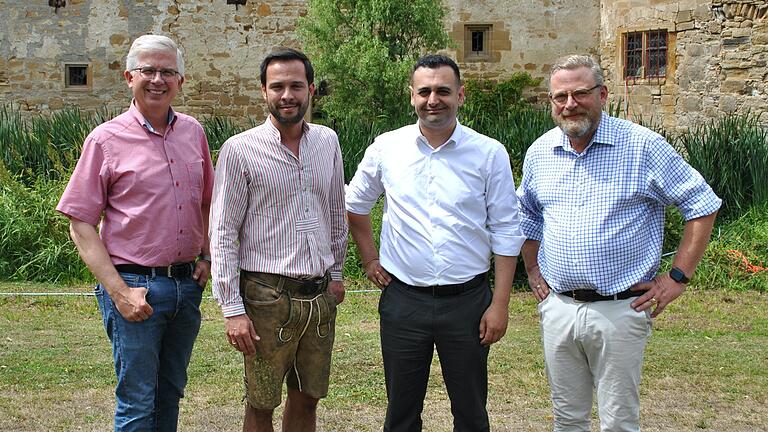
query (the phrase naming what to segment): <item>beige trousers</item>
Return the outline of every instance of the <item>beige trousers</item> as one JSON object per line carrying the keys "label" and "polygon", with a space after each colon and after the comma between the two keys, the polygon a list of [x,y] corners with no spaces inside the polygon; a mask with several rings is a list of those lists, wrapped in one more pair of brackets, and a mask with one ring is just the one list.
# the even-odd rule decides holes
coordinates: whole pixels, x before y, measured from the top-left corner
{"label": "beige trousers", "polygon": [[652,323],[649,312],[637,312],[629,306],[633,299],[592,302],[578,302],[569,297],[552,293],[537,306],[539,310],[546,370],[552,396],[554,416],[554,432],[590,432],[593,392],[597,394],[598,413],[600,420],[600,430],[604,432],[639,432],[639,386],[644,350]]}

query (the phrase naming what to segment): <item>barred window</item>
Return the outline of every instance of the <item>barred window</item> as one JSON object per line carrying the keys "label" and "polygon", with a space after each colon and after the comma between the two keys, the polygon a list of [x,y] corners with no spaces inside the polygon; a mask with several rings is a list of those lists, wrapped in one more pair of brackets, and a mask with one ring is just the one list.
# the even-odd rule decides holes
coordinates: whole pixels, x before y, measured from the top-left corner
{"label": "barred window", "polygon": [[74,88],[76,89],[90,87],[89,76],[89,64],[65,64],[65,75],[64,73],[65,81],[65,88]]}
{"label": "barred window", "polygon": [[666,78],[668,35],[667,30],[661,29],[638,32],[624,33],[624,79],[628,80],[640,78]]}

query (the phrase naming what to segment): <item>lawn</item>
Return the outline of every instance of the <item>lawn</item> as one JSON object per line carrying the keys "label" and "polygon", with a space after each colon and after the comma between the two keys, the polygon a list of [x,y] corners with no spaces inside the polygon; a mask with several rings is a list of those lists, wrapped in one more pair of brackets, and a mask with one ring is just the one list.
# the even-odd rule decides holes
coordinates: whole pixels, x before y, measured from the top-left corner
{"label": "lawn", "polygon": [[[762,293],[690,290],[654,322],[654,333],[647,348],[642,387],[642,423],[645,431],[768,431],[768,295]],[[110,349],[93,296],[36,297],[0,295],[0,431],[111,431],[114,380]],[[386,405],[378,337],[377,293],[351,292],[340,308],[329,397],[320,404],[320,431],[380,431]],[[506,337],[491,349],[489,409],[493,431],[544,431],[550,427],[551,413],[541,351],[537,316],[533,297],[526,293],[514,293],[510,305],[510,324]],[[241,429],[242,357],[229,347],[224,336],[222,319],[217,304],[208,297],[203,303],[204,320],[189,369],[190,381],[181,406],[180,431],[233,431]],[[425,431],[451,431],[448,399],[439,372],[439,363],[435,360],[425,407]],[[24,284],[0,284],[0,293],[68,291],[89,292],[89,287],[60,287]]]}

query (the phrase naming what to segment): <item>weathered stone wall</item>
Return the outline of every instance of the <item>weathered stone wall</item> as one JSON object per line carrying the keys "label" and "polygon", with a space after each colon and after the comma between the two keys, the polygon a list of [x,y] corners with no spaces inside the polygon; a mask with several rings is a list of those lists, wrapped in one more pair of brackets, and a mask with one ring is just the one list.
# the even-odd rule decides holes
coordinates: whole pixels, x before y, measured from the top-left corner
{"label": "weathered stone wall", "polygon": [[[261,95],[258,67],[264,55],[275,45],[297,46],[294,31],[297,18],[306,10],[306,2],[301,0],[249,2],[244,6],[227,5],[223,0],[196,1],[188,0],[141,0],[121,2],[102,0],[71,0],[56,12],[44,2],[30,2],[26,0],[0,0],[0,19],[3,24],[0,40],[0,94],[4,102],[11,102],[30,112],[48,111],[71,103],[90,110],[104,106],[116,110],[125,109],[131,96],[124,80],[125,57],[133,39],[141,34],[158,33],[170,35],[183,49],[186,66],[185,83],[174,104],[177,109],[196,115],[217,115],[262,118],[265,110]],[[66,89],[64,83],[64,62],[90,63],[92,80],[87,89]]]}
{"label": "weathered stone wall", "polygon": [[[275,0],[249,1],[243,6],[227,5],[224,0],[137,0],[133,1],[71,0],[56,12],[44,1],[0,0],[0,96],[4,102],[13,102],[27,112],[43,112],[72,104],[90,110],[106,106],[115,111],[127,107],[130,95],[124,80],[125,57],[133,39],[141,34],[160,33],[170,35],[183,49],[186,65],[185,83],[174,104],[177,109],[195,115],[220,115],[238,118],[263,118],[266,108],[261,98],[258,65],[265,54],[275,45],[298,46],[294,33],[297,18],[305,13],[307,0]],[[504,78],[514,71],[527,71],[537,77],[544,77],[553,58],[568,52],[597,52],[599,20],[599,0],[543,0],[536,2],[517,0],[492,0],[472,1],[446,0],[444,4],[449,10],[446,26],[458,47],[449,51],[459,62],[467,77]],[[488,62],[462,62],[464,24],[492,24],[492,59]],[[90,63],[89,86],[83,89],[65,88],[64,63]]]}
{"label": "weathered stone wall", "polygon": [[[502,79],[517,71],[525,71],[536,77],[546,78],[554,58],[571,53],[585,53],[596,54],[599,41],[600,9],[600,0],[481,0],[468,2],[463,0],[444,0],[449,12],[446,27],[457,48],[449,52],[457,59],[466,77]],[[496,55],[490,62],[464,62],[464,28],[468,24],[493,24],[492,49]],[[541,92],[546,93],[543,81]]]}
{"label": "weathered stone wall", "polygon": [[[650,120],[671,130],[687,129],[728,113],[743,113],[748,111],[761,115],[762,121],[768,123],[768,95],[766,89],[768,50],[768,2],[764,0],[685,0],[679,1],[603,0],[600,53],[602,64],[606,72],[612,101],[621,101],[624,108],[628,110],[630,118]],[[667,28],[669,32],[669,64],[666,79],[641,79],[625,81],[623,75],[622,35],[627,32]]]}

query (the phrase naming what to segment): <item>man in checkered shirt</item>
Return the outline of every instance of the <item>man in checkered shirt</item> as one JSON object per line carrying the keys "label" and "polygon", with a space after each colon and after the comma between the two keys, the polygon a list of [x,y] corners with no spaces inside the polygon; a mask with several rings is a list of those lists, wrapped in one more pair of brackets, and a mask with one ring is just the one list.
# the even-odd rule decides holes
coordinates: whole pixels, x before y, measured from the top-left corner
{"label": "man in checkered shirt", "polygon": [[[593,393],[596,389],[601,431],[639,431],[639,386],[644,348],[651,331],[652,319],[660,314],[668,304],[682,294],[706,248],[721,201],[703,179],[661,136],[637,124],[609,116],[601,110],[607,99],[602,70],[593,58],[572,54],[557,60],[550,71],[549,84],[552,117],[557,126],[536,140],[526,154],[521,183],[517,191],[526,241],[522,250],[532,292],[538,300],[546,369],[553,401],[555,431],[589,431]],[[686,219],[683,236],[669,272],[659,273],[665,206],[675,205]]]}

